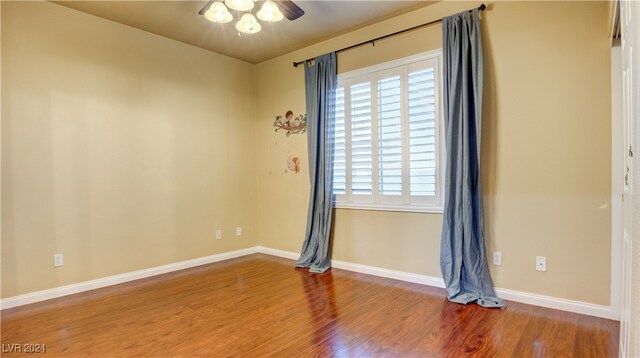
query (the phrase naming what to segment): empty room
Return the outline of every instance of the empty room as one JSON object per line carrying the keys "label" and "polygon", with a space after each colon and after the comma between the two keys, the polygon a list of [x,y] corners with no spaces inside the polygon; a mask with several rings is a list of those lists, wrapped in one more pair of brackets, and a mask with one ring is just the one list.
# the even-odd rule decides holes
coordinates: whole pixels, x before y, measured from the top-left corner
{"label": "empty room", "polygon": [[1,1],[0,6],[1,222],[0,349],[1,356],[104,357],[640,357],[640,120],[640,53],[640,3],[633,1],[387,1],[381,0]]}

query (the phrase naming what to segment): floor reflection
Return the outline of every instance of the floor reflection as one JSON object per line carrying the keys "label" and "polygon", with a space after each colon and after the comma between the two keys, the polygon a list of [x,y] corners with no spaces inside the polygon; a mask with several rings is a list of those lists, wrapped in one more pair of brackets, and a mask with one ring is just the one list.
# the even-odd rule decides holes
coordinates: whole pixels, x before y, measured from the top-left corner
{"label": "floor reflection", "polygon": [[345,348],[347,345],[340,330],[340,319],[337,307],[334,280],[331,269],[321,274],[311,273],[306,269],[296,268],[300,278],[305,295],[310,319],[314,327],[312,341],[311,343],[318,348],[317,354],[321,356],[344,357],[349,357],[353,356],[349,350]]}

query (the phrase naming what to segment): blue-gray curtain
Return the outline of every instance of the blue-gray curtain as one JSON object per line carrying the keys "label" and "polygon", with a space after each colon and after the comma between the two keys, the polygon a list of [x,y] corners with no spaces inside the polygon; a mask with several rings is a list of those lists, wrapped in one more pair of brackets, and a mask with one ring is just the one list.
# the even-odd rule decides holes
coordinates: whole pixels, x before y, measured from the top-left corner
{"label": "blue-gray curtain", "polygon": [[306,231],[300,257],[296,263],[296,267],[308,267],[310,272],[322,273],[330,268],[330,234],[333,198],[332,184],[333,176],[333,154],[335,143],[334,137],[335,117],[335,95],[337,84],[337,77],[336,54],[332,52],[316,58],[313,65],[305,61],[305,85],[307,120],[308,155],[310,180],[311,184]]}
{"label": "blue-gray curtain", "polygon": [[448,300],[464,304],[475,302],[484,307],[505,307],[504,301],[496,297],[485,256],[483,209],[480,163],[480,148],[483,80],[483,57],[479,13],[475,8],[471,17],[467,11],[443,19],[444,95],[444,110],[446,141],[445,202],[440,261],[443,277],[446,285]]}

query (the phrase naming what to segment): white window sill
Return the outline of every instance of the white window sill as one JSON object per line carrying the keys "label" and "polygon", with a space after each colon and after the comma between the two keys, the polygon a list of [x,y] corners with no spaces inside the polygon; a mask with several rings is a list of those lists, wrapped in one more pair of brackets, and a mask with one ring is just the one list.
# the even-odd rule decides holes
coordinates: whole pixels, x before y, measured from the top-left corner
{"label": "white window sill", "polygon": [[435,206],[406,205],[394,204],[382,204],[360,203],[348,203],[334,202],[334,208],[340,209],[363,210],[379,211],[402,212],[432,213],[439,214],[443,214],[444,208]]}

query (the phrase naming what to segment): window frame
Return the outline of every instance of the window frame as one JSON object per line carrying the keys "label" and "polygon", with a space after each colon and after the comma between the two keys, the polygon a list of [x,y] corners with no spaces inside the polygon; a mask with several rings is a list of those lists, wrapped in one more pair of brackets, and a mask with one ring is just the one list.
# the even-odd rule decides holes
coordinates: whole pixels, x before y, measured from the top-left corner
{"label": "window frame", "polygon": [[[443,213],[444,209],[444,188],[446,164],[446,152],[444,134],[444,123],[442,95],[443,87],[442,48],[343,73],[338,75],[338,87],[345,87],[371,80],[371,139],[372,173],[372,195],[356,195],[351,193],[351,169],[350,155],[351,149],[351,135],[346,135],[352,123],[347,118],[346,112],[350,110],[350,98],[344,98],[345,124],[345,155],[347,162],[345,169],[346,194],[334,194],[334,207],[340,209],[348,209],[402,212]],[[423,61],[434,61],[434,75],[435,79],[434,106],[436,114],[435,123],[436,172],[435,185],[435,196],[411,196],[408,183],[409,173],[409,123],[407,111],[408,107],[408,72]],[[395,198],[399,197],[404,202],[397,202],[393,196],[381,195],[380,190],[379,176],[380,170],[379,165],[378,96],[378,79],[387,78],[380,75],[398,73],[402,75],[401,87],[402,156],[403,193]],[[369,198],[372,200],[357,200]]]}

